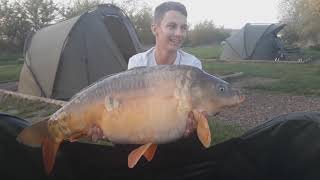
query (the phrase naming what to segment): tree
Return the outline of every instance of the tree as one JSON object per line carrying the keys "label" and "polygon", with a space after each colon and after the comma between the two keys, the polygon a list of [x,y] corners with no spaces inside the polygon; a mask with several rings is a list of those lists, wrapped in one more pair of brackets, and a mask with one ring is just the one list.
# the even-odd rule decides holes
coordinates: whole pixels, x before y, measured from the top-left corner
{"label": "tree", "polygon": [[[141,11],[148,11],[148,12],[152,18],[151,9],[151,7],[149,3],[147,1],[143,0],[124,0],[120,1],[118,0],[117,2],[113,2],[113,4],[117,5],[119,7],[125,11],[125,12],[130,18],[138,14],[141,14],[141,12]],[[145,13],[146,12],[142,12],[143,13]]]}
{"label": "tree", "polygon": [[312,12],[316,15],[320,16],[320,1],[318,0],[309,0],[310,6],[312,10]]}
{"label": "tree", "polygon": [[149,4],[143,0],[75,0],[65,5],[61,5],[60,12],[61,15],[66,19],[71,18],[75,16],[77,16],[83,13],[100,4],[111,4],[115,5],[119,7],[129,16],[133,16],[139,12],[147,7],[149,7]]}
{"label": "tree", "polygon": [[312,45],[320,43],[320,4],[319,0],[282,0],[280,4],[279,3],[279,7],[281,14],[281,18],[280,16],[281,21],[289,25],[285,29],[283,34],[286,41],[292,43],[297,42],[306,45],[310,44]]}
{"label": "tree", "polygon": [[6,44],[7,48],[16,49],[22,50],[25,39],[29,32],[33,30],[37,30],[51,23],[56,19],[57,13],[57,7],[52,0],[32,0],[18,1],[0,0],[0,37],[2,42],[1,45]]}
{"label": "tree", "polygon": [[51,0],[26,0],[23,4],[25,8],[27,16],[28,19],[31,24],[33,29],[36,30],[48,25],[54,21],[57,17],[58,13],[58,9],[57,4],[56,4]]}
{"label": "tree", "polygon": [[222,28],[216,28],[212,20],[206,20],[204,21],[199,23],[195,25],[193,29],[189,32],[189,41],[190,41],[192,45],[203,45],[208,44],[219,43],[225,39],[229,36],[229,33],[225,30]]}
{"label": "tree", "polygon": [[155,43],[155,39],[152,33],[151,29],[152,19],[151,8],[146,7],[135,14],[131,14],[131,16],[130,18],[135,28],[140,40],[141,40],[142,44],[153,44]]}
{"label": "tree", "polygon": [[99,0],[77,0],[65,6],[62,6],[59,11],[60,11],[61,16],[62,15],[64,19],[68,19],[79,15],[83,13],[100,4],[102,4],[107,1]]}
{"label": "tree", "polygon": [[31,28],[31,25],[27,19],[26,13],[24,10],[22,3],[21,3],[17,1],[13,2],[9,2],[8,0],[1,0],[0,3],[0,38],[2,46],[1,48],[9,50],[9,49],[14,50],[21,49],[23,46],[24,40]]}

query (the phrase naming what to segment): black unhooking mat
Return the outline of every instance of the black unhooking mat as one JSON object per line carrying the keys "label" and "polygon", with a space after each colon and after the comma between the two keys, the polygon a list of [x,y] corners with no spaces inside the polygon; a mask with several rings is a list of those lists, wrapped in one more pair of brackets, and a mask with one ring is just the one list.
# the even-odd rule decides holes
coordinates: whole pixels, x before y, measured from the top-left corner
{"label": "black unhooking mat", "polygon": [[171,180],[186,179],[247,179],[273,179],[300,179],[320,179],[320,112],[298,112],[279,116],[249,131],[241,137],[232,139],[208,149],[204,149],[195,136],[169,144],[159,145],[154,159],[149,163],[141,159],[135,168],[131,169],[127,168],[127,158],[129,151],[138,146],[128,145],[123,145],[111,147],[79,143],[65,143],[60,147],[53,173],[49,177],[45,175],[42,162],[40,149],[27,147],[16,142],[15,137],[24,127],[28,126],[27,121],[10,115],[0,114],[0,180],[25,179],[40,180],[51,179],[73,179],[77,180],[88,179],[100,180],[125,179]]}

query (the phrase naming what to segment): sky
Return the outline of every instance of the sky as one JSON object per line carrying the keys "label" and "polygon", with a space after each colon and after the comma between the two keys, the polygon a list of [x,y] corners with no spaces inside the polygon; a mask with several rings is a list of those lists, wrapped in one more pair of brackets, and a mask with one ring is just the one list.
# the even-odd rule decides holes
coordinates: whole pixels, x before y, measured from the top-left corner
{"label": "sky", "polygon": [[[274,23],[278,22],[278,6],[279,0],[174,0],[182,3],[186,6],[188,13],[188,22],[194,25],[199,22],[206,20],[213,20],[213,23],[218,26],[224,26],[224,28],[240,29],[242,27],[247,23]],[[166,0],[149,0],[149,2],[153,8]]]}
{"label": "sky", "polygon": [[[243,27],[247,23],[274,23],[278,22],[278,4],[280,0],[170,0],[173,1],[177,1],[182,3],[186,6],[188,13],[188,21],[191,25],[195,25],[195,24],[205,20],[212,20],[215,25],[219,27],[223,26],[224,28],[239,29]],[[137,0],[140,1],[145,2],[154,9],[157,5],[168,0]],[[76,0],[53,0],[60,2],[71,2]],[[124,0],[109,0],[116,2],[121,2]]]}

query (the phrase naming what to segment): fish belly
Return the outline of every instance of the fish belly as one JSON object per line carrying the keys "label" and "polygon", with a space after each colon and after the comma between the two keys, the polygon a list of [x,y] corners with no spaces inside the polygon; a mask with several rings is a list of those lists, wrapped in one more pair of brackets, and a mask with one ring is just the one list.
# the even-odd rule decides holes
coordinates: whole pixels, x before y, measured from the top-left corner
{"label": "fish belly", "polygon": [[151,142],[159,144],[169,142],[177,139],[183,136],[186,127],[188,111],[179,109],[179,100],[171,96],[162,97],[156,96],[148,96],[148,97],[127,99],[120,101],[118,107],[111,110],[110,109],[105,111],[106,112],[100,126],[108,139],[115,143],[142,144]]}

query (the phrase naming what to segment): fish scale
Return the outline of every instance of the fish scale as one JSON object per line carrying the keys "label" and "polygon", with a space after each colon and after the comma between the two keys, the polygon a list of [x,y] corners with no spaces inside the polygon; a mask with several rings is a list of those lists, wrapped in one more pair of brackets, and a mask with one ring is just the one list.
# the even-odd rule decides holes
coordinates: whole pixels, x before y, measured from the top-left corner
{"label": "fish scale", "polygon": [[[138,89],[148,88],[154,84],[153,82],[170,80],[171,77],[176,77],[184,81],[183,75],[186,70],[190,70],[190,68],[186,67],[180,71],[176,72],[177,71],[172,71],[172,68],[165,67],[159,66],[155,66],[158,67],[153,69],[153,73],[146,76],[144,75],[148,74],[148,70],[141,70],[141,68],[133,69],[127,74],[125,76],[121,74],[101,81],[92,85],[88,88],[84,89],[83,93],[78,93],[73,99],[72,97],[70,104],[74,103],[75,101],[86,102],[88,98],[92,100],[100,97],[104,95],[116,93],[123,91],[128,91]],[[96,89],[100,90],[92,94],[93,97],[89,98],[87,94],[91,91],[95,91]],[[96,84],[100,84],[99,86]]]}

